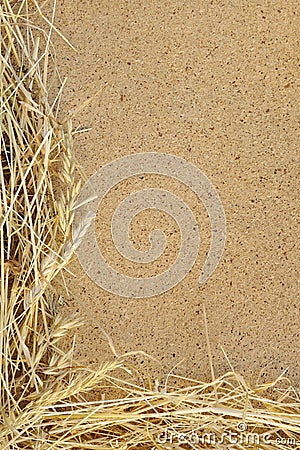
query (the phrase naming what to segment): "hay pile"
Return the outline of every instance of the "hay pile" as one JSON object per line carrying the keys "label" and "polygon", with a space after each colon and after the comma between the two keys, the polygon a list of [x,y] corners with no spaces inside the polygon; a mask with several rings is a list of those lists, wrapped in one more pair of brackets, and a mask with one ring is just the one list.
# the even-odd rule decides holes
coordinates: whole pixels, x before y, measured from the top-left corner
{"label": "hay pile", "polygon": [[[59,123],[57,117],[63,84],[56,70],[51,45],[51,32],[58,32],[44,16],[36,2],[3,0],[0,7],[1,35],[1,62],[0,66],[1,102],[0,225],[0,274],[1,278],[0,325],[0,408],[0,449],[136,449],[231,448],[292,449],[299,448],[300,424],[300,399],[282,375],[276,382],[251,388],[233,371],[209,383],[184,379],[169,374],[163,384],[141,383],[137,375],[121,357],[94,370],[80,366],[73,360],[72,349],[67,353],[61,349],[60,344],[65,336],[69,336],[79,323],[78,319],[59,316],[56,311],[54,294],[51,285],[69,261],[88,223],[82,223],[72,243],[71,232],[75,202],[80,188],[80,182],[76,181],[72,140],[74,133],[70,120]],[[84,395],[91,390],[98,401],[87,401]],[[103,395],[112,388],[116,398],[109,400]],[[43,31],[36,24],[42,20],[45,26]],[[58,183],[61,187],[61,193],[53,192]]]}

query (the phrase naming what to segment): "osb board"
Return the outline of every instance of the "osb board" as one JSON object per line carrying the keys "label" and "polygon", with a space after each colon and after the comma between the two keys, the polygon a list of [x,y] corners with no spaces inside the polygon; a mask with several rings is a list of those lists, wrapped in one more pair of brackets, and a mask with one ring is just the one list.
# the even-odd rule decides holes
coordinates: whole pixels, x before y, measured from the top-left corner
{"label": "osb board", "polygon": [[133,190],[159,185],[176,193],[191,207],[200,226],[201,246],[196,264],[186,278],[170,291],[149,299],[127,299],[108,293],[90,280],[76,261],[71,267],[77,278],[68,280],[71,294],[64,309],[68,312],[78,311],[87,321],[87,326],[77,334],[76,353],[84,364],[95,364],[112,355],[100,329],[109,333],[118,353],[142,350],[156,358],[157,363],[140,356],[139,364],[147,369],[152,377],[167,374],[177,363],[176,372],[184,376],[210,378],[202,305],[206,299],[209,334],[216,374],[228,371],[228,365],[221,350],[222,345],[235,369],[254,382],[262,369],[262,380],[275,378],[288,366],[291,380],[297,383],[299,374],[299,308],[297,294],[298,269],[297,250],[297,212],[299,193],[298,163],[297,82],[299,78],[297,2],[200,1],[144,2],[134,1],[58,0],[55,24],[77,49],[77,54],[58,37],[54,36],[58,66],[63,77],[68,76],[62,107],[64,112],[77,107],[105,86],[102,92],[76,116],[75,124],[93,128],[90,132],[78,135],[75,142],[77,157],[87,175],[91,175],[104,165],[126,155],[149,151],[174,154],[194,164],[208,176],[221,197],[227,219],[227,238],[224,256],[212,277],[201,287],[198,281],[210,240],[209,220],[204,208],[192,192],[170,179],[156,176],[133,177],[108,194],[97,214],[96,231],[98,242],[110,264],[125,273],[152,276],[167,268],[177,255],[179,235],[175,225],[166,215],[153,211],[143,212],[133,224],[131,236],[138,248],[146,250],[147,236],[153,225],[164,228],[169,239],[167,256],[143,269],[131,265],[118,255],[109,235],[111,215],[121,199]]}

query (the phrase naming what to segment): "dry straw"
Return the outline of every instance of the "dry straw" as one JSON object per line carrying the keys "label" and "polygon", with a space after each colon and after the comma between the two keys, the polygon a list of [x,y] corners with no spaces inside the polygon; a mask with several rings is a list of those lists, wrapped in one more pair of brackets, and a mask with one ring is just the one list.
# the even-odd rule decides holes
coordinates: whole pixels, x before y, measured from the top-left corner
{"label": "dry straw", "polygon": [[[3,0],[0,4],[1,38],[0,86],[1,92],[1,123],[0,204],[1,243],[0,362],[0,449],[130,449],[231,448],[292,449],[299,448],[300,416],[299,397],[282,375],[276,382],[250,388],[243,378],[232,371],[208,383],[168,375],[164,384],[153,385],[136,381],[141,378],[119,357],[95,370],[75,364],[71,349],[68,354],[60,348],[60,341],[79,325],[77,319],[58,316],[53,305],[52,281],[59,276],[72,256],[76,245],[71,239],[71,228],[75,201],[81,185],[75,180],[75,163],[72,144],[72,128],[70,120],[60,124],[57,117],[63,83],[56,70],[51,45],[51,33],[57,32],[35,1],[15,1]],[[83,223],[75,237],[79,241],[87,224]],[[87,401],[86,392],[92,392],[97,401]],[[53,186],[60,184],[62,194],[55,193]],[[114,399],[106,399],[105,392],[114,392]]]}

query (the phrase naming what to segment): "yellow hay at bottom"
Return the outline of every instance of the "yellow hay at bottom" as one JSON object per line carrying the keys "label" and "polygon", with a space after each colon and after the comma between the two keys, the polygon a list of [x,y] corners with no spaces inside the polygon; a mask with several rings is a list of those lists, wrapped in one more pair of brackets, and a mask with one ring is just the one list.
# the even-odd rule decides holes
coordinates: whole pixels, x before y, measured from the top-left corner
{"label": "yellow hay at bottom", "polygon": [[[82,367],[74,362],[71,349],[67,354],[61,349],[60,343],[80,322],[74,318],[64,318],[56,315],[51,283],[61,272],[70,259],[88,224],[83,222],[75,234],[77,242],[72,242],[71,233],[75,201],[81,185],[75,179],[75,164],[72,143],[72,125],[66,121],[62,126],[57,119],[61,88],[54,96],[52,86],[60,80],[50,53],[50,35],[53,29],[35,2],[5,0],[0,6],[1,40],[0,87],[1,91],[0,134],[1,161],[0,166],[0,253],[1,296],[0,307],[0,408],[0,449],[144,449],[231,448],[292,449],[299,448],[300,422],[299,399],[292,388],[278,389],[285,380],[283,376],[276,382],[252,388],[237,374],[230,372],[210,383],[168,375],[164,385],[143,386],[121,358],[103,365],[97,370]],[[48,31],[42,30],[30,21],[30,8],[39,13],[39,20],[43,20]],[[85,394],[92,391],[101,400],[92,402],[85,400]],[[52,187],[60,182],[62,192],[59,198]],[[116,394],[115,399],[106,399],[104,394],[112,389]]]}

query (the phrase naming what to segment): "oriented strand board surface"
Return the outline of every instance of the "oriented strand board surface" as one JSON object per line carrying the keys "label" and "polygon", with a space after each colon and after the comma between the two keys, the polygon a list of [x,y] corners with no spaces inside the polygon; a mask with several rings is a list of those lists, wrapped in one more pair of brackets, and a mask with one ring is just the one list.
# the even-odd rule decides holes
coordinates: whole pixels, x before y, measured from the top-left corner
{"label": "oriented strand board surface", "polygon": [[97,214],[96,229],[98,243],[110,264],[129,275],[154,276],[173,262],[179,247],[176,223],[165,214],[155,211],[142,212],[132,226],[131,237],[138,249],[147,249],[148,235],[155,225],[165,230],[168,240],[167,254],[147,267],[126,262],[116,251],[110,236],[110,219],[117,204],[132,191],[147,187],[164,187],[182,198],[193,211],[199,224],[201,239],[199,257],[193,269],[181,283],[167,293],[148,299],[128,299],[112,295],[90,281],[77,262],[72,266],[77,278],[69,281],[71,294],[66,310],[80,312],[88,321],[88,327],[77,336],[77,352],[85,363],[96,363],[111,354],[100,330],[104,328],[111,337],[118,352],[143,350],[158,359],[158,363],[139,356],[138,362],[150,371],[151,376],[165,374],[178,364],[176,371],[185,376],[209,378],[210,374],[201,304],[206,300],[209,331],[216,374],[229,369],[220,347],[224,348],[234,368],[253,380],[263,371],[272,379],[288,366],[291,379],[297,382],[299,375],[299,301],[297,287],[299,265],[297,257],[297,221],[299,193],[298,165],[299,161],[298,105],[299,85],[299,19],[298,2],[200,1],[142,1],[58,0],[55,24],[78,49],[74,52],[56,36],[57,59],[62,75],[68,77],[63,104],[64,111],[75,108],[105,85],[104,91],[77,115],[76,123],[93,130],[77,136],[76,147],[78,158],[88,177],[105,164],[125,155],[153,151],[176,154],[199,167],[210,179],[222,199],[227,219],[227,238],[224,256],[216,271],[206,284],[199,286],[198,279],[210,241],[209,221],[205,210],[195,195],[179,183],[160,176],[133,177],[109,193]]}

